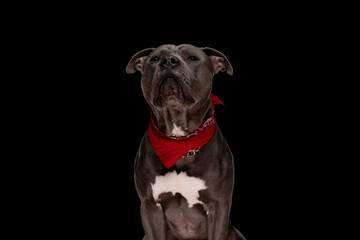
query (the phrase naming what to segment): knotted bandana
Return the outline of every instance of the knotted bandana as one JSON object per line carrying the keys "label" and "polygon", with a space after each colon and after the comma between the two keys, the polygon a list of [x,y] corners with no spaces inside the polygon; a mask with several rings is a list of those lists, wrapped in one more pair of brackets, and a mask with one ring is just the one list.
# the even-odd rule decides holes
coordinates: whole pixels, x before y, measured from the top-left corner
{"label": "knotted bandana", "polygon": [[[170,168],[186,154],[198,150],[206,144],[212,137],[214,133],[216,127],[216,123],[214,117],[215,106],[213,106],[213,111],[210,117],[195,131],[185,136],[181,137],[173,137],[165,135],[156,125],[153,118],[152,113],[149,128],[149,135],[150,141],[153,147],[156,154],[160,159],[163,164],[166,168]],[[213,94],[211,94],[211,98],[213,105],[217,104],[225,105],[220,99]]]}

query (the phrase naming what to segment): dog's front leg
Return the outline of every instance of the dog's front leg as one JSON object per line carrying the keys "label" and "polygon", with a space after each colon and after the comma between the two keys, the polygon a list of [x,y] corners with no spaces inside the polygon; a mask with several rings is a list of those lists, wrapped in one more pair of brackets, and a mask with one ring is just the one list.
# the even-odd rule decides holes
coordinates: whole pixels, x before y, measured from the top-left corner
{"label": "dog's front leg", "polygon": [[229,205],[218,203],[213,202],[208,205],[208,212],[209,210],[207,222],[208,230],[208,240],[224,240],[226,239],[229,222]]}
{"label": "dog's front leg", "polygon": [[146,234],[148,239],[151,240],[166,240],[166,227],[165,216],[161,208],[157,207],[152,201],[148,200],[143,200],[141,203],[141,213],[142,223]]}

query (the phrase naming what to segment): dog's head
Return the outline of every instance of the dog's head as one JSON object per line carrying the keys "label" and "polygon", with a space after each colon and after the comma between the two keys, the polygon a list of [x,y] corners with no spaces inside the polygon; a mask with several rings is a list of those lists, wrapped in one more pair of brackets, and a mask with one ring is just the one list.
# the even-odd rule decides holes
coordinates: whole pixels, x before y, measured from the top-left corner
{"label": "dog's head", "polygon": [[195,104],[200,104],[209,99],[212,86],[212,79],[214,75],[221,71],[232,75],[233,71],[232,66],[224,54],[214,49],[206,47],[200,48],[188,44],[176,45],[162,45],[156,48],[147,48],[136,53],[129,62],[126,68],[126,73],[134,73],[138,71],[142,74],[141,83],[144,96],[148,103],[153,107],[160,109],[168,105],[185,105],[189,107]]}

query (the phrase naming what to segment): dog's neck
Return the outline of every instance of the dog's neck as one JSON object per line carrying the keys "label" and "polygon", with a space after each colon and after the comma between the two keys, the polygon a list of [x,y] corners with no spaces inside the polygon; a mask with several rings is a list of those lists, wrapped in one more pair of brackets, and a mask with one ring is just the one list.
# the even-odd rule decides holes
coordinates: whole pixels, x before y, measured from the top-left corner
{"label": "dog's neck", "polygon": [[213,108],[211,101],[206,101],[206,103],[199,107],[193,106],[189,108],[184,105],[173,105],[169,104],[165,106],[161,109],[157,108],[153,108],[152,110],[156,120],[156,124],[158,127],[165,135],[175,137],[180,137],[185,136],[195,131],[203,124],[206,119],[210,117],[212,112]]}

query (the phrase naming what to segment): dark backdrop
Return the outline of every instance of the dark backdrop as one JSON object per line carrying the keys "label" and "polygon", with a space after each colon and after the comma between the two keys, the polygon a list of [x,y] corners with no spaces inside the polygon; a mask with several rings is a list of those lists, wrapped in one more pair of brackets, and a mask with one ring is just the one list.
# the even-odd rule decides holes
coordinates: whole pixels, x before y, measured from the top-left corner
{"label": "dark backdrop", "polygon": [[[302,103],[307,101],[306,93],[302,94],[304,77],[296,57],[305,48],[299,41],[307,41],[291,31],[283,22],[269,22],[255,18],[241,18],[242,22],[222,16],[219,26],[197,21],[187,21],[169,28],[161,24],[172,19],[166,16],[157,25],[152,15],[137,23],[131,18],[121,19],[118,25],[117,16],[102,14],[103,19],[69,22],[62,31],[52,31],[45,44],[50,45],[55,62],[50,60],[44,73],[51,76],[51,85],[46,93],[45,106],[52,114],[46,117],[54,121],[51,127],[55,130],[56,143],[48,143],[49,149],[56,153],[55,172],[61,176],[56,182],[54,197],[58,203],[55,208],[61,222],[58,234],[67,235],[68,229],[75,230],[78,236],[95,236],[101,239],[107,239],[111,236],[122,239],[124,234],[134,239],[142,239],[143,233],[140,216],[140,203],[134,186],[133,166],[136,153],[142,137],[147,128],[149,120],[149,109],[142,95],[140,84],[140,73],[126,75],[125,68],[132,55],[142,49],[168,43],[173,44],[189,43],[197,46],[214,48],[225,54],[233,66],[234,72],[232,76],[220,72],[214,79],[213,92],[225,103],[225,107],[216,107],[216,120],[234,154],[236,175],[231,216],[231,222],[249,239],[264,239],[269,236],[275,237],[291,225],[289,218],[299,206],[288,204],[294,199],[300,199],[304,197],[292,190],[299,185],[296,175],[302,167],[306,143],[299,144],[299,136],[307,132],[306,123],[310,120],[302,113]],[[55,99],[48,104],[46,98]],[[289,183],[289,179],[296,180]]]}

